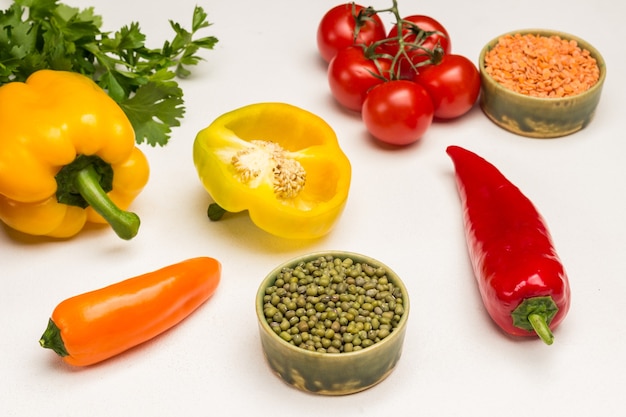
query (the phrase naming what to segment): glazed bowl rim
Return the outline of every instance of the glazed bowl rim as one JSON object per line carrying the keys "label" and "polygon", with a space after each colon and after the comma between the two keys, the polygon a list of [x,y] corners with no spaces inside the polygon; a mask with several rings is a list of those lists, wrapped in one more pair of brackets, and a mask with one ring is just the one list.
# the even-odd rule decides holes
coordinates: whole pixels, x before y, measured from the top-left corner
{"label": "glazed bowl rim", "polygon": [[[326,250],[311,252],[291,258],[277,266],[269,273],[265,277],[262,281],[257,291],[255,299],[255,308],[258,322],[264,332],[270,335],[271,337],[280,342],[281,346],[300,355],[307,356],[313,358],[326,358],[323,360],[341,360],[341,358],[352,358],[370,354],[380,350],[402,335],[401,329],[405,328],[409,317],[410,305],[408,291],[404,283],[399,276],[399,275],[385,264],[372,257],[355,252],[340,250]],[[370,261],[372,265],[384,268],[388,276],[391,275],[390,280],[401,289],[403,297],[403,302],[404,312],[397,325],[387,337],[366,348],[351,352],[332,353],[311,351],[293,345],[279,337],[270,327],[264,315],[262,299],[265,294],[265,290],[270,283],[283,268],[296,265],[303,260],[313,260],[327,255],[338,256],[349,258],[359,262]]]}

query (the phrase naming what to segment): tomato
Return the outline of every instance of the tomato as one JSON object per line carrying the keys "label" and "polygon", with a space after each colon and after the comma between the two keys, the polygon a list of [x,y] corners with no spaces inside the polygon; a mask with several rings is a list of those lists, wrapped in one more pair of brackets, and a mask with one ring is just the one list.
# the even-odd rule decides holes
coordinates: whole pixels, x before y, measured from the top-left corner
{"label": "tomato", "polygon": [[432,123],[434,114],[434,107],[431,99],[424,87],[412,81],[404,80],[394,80],[377,85],[369,92],[362,107],[362,118],[367,129],[373,137],[383,142],[395,145],[407,145],[417,141],[423,136]]}
{"label": "tomato", "polygon": [[333,96],[341,105],[351,110],[357,111],[361,111],[362,105],[369,90],[376,85],[385,81],[385,77],[389,76],[390,61],[386,59],[379,59],[373,60],[366,57],[363,48],[357,45],[353,45],[339,51],[336,55],[330,62],[328,68],[328,80],[330,89]]}
{"label": "tomato", "polygon": [[[386,35],[386,31],[383,22],[377,14],[372,15],[366,12],[368,9],[363,6],[352,3],[337,5],[331,9],[324,15],[319,24],[317,32],[317,42],[319,53],[326,62],[330,61],[338,51],[348,46],[355,44],[371,45],[373,42],[384,39]],[[358,24],[359,26],[358,34],[355,43],[354,33]]]}
{"label": "tomato", "polygon": [[440,119],[451,119],[463,115],[471,109],[479,96],[481,84],[479,71],[469,59],[460,55],[444,55],[439,63],[420,67],[412,79],[423,86],[428,92],[432,99],[434,106],[434,117]]}
{"label": "tomato", "polygon": [[[432,51],[439,45],[445,54],[451,53],[451,43],[449,34],[443,25],[436,20],[430,17],[422,15],[411,15],[402,19],[402,36],[405,42],[410,43],[419,43],[425,35],[420,31],[427,32],[435,32],[424,38],[420,48],[411,47],[407,45],[404,50],[410,58],[414,66],[421,62],[426,61],[429,57],[425,49]],[[411,63],[404,57],[399,60],[401,71],[401,78],[411,79],[413,71]],[[392,41],[385,43],[384,47],[387,53],[393,56],[397,56],[400,51],[398,42]],[[392,39],[398,37],[398,26],[394,25],[390,30],[387,37]]]}

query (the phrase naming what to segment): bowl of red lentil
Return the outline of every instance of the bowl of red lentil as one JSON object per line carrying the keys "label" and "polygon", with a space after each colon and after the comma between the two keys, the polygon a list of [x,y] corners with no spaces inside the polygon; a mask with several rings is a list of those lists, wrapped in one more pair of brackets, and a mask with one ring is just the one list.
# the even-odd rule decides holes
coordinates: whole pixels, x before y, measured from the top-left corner
{"label": "bowl of red lentil", "polygon": [[506,33],[491,40],[482,50],[479,57],[479,68],[481,75],[482,89],[479,101],[483,112],[497,125],[515,134],[536,138],[555,138],[572,134],[586,127],[593,119],[600,97],[606,74],[606,64],[598,50],[581,38],[563,32],[541,29],[526,29]]}
{"label": "bowl of red lentil", "polygon": [[375,259],[356,253],[341,251],[326,251],[307,254],[290,260],[278,266],[268,274],[259,287],[256,299],[256,311],[263,353],[270,369],[288,385],[308,393],[333,396],[350,394],[365,390],[379,383],[389,376],[400,360],[409,314],[409,301],[406,288],[398,276],[388,267]]}

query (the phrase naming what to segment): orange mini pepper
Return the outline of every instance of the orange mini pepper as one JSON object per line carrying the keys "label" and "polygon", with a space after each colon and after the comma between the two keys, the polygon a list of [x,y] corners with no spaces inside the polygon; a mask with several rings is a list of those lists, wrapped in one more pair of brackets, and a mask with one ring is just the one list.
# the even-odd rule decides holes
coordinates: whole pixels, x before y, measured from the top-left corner
{"label": "orange mini pepper", "polygon": [[221,265],[217,260],[209,257],[197,257],[99,289],[63,300],[54,310],[47,327],[40,340],[40,346],[54,350],[66,363],[76,366],[87,366],[103,361],[151,339],[179,323],[193,312],[213,295],[220,281]]}

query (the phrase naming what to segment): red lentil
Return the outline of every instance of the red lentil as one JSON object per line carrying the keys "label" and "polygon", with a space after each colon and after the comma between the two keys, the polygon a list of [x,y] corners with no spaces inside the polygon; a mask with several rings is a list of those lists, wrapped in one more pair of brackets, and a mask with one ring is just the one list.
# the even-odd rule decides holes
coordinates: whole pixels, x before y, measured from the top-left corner
{"label": "red lentil", "polygon": [[547,97],[556,98],[577,95],[587,90],[597,82],[600,76],[600,72],[597,63],[588,50],[580,48],[576,41],[563,39],[558,36],[546,36],[530,34],[515,34],[502,36],[497,43],[485,56],[485,69],[495,80],[507,88],[522,94],[537,97]]}

